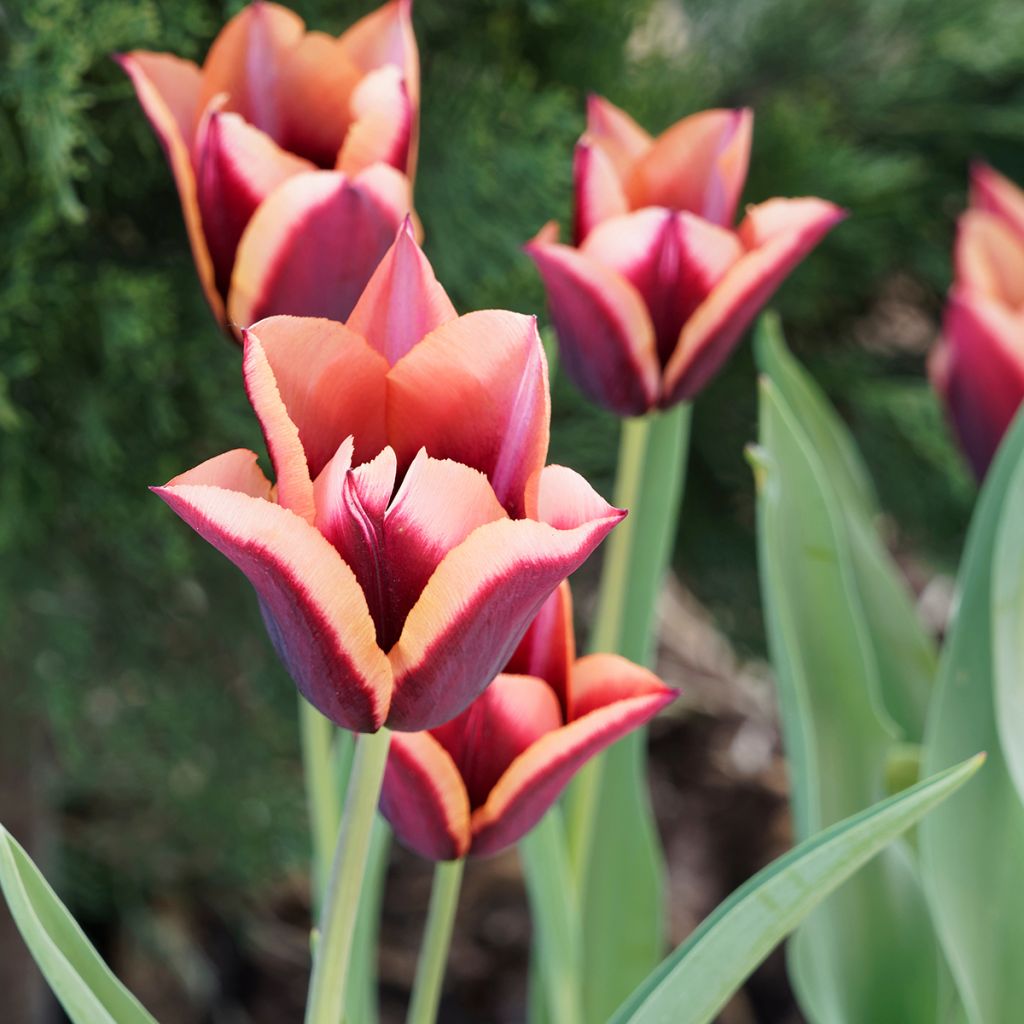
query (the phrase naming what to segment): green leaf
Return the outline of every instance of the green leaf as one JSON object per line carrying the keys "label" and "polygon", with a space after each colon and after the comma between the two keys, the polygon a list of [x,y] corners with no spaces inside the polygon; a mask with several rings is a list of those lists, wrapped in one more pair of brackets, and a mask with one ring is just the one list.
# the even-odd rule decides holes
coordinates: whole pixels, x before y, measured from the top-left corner
{"label": "green leaf", "polygon": [[[780,336],[762,323],[759,342],[763,363],[773,376],[761,385],[761,446],[755,454],[758,487],[759,556],[771,655],[775,666],[798,836],[804,838],[886,796],[889,759],[904,732],[888,712],[897,679],[919,673],[926,687],[932,656],[895,570],[873,529],[873,500],[865,488],[854,449],[831,410],[784,348]],[[790,970],[804,1009],[819,1024],[935,1022],[940,1008],[943,964],[913,860],[908,850],[897,845],[834,895],[803,927],[790,949]],[[893,622],[922,639],[905,645]]]}
{"label": "green leaf", "polygon": [[155,1024],[154,1019],[114,976],[24,850],[4,828],[0,825],[0,885],[19,931],[55,995],[74,1024]]}
{"label": "green leaf", "polygon": [[611,1024],[700,1024],[711,1021],[742,983],[777,944],[798,925],[818,903],[893,840],[970,778],[984,761],[984,755],[978,755],[811,837],[758,873],[717,908],[688,939],[663,962],[612,1018]]}
{"label": "green leaf", "polygon": [[966,749],[988,749],[990,763],[968,797],[958,796],[920,828],[922,874],[936,925],[972,1024],[1019,1020],[1024,1000],[1024,973],[1021,952],[1024,948],[1024,808],[1010,773],[1007,753],[999,740],[994,677],[994,648],[1007,643],[1008,620],[994,624],[993,571],[1008,549],[996,544],[1001,521],[1005,523],[1002,540],[1022,525],[1010,517],[1018,510],[1024,454],[1024,416],[1019,415],[991,466],[973,516],[959,576],[956,619],[945,643],[935,701],[924,748],[924,770],[933,771],[956,761]]}

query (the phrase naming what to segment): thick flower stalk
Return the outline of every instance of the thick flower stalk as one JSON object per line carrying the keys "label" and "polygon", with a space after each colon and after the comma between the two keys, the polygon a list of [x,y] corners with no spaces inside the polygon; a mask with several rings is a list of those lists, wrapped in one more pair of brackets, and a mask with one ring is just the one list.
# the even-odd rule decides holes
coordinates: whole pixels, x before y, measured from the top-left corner
{"label": "thick flower stalk", "polygon": [[569,586],[566,582],[550,597],[502,673],[459,717],[435,729],[393,736],[381,798],[381,809],[402,842],[427,858],[442,860],[496,853],[521,839],[552,805],[576,771],[591,757],[648,720],[677,695],[652,673],[616,655],[600,654],[576,659]]}
{"label": "thick flower stalk", "polygon": [[177,185],[197,272],[209,303],[220,324],[247,325],[274,313],[346,318],[412,205],[411,186],[416,157],[419,92],[418,56],[410,19],[411,0],[393,0],[336,37],[306,30],[297,14],[272,2],[253,2],[223,27],[201,67],[170,54],[138,51],[118,56],[164,149]]}
{"label": "thick flower stalk", "polygon": [[946,307],[942,337],[930,356],[929,369],[932,382],[944,400],[963,449],[977,477],[982,479],[1024,396],[1024,191],[986,165],[972,167],[970,207],[959,219],[955,251],[955,278]]}
{"label": "thick flower stalk", "polygon": [[405,223],[345,324],[319,319],[274,316],[245,331],[243,369],[247,392],[263,431],[276,479],[271,485],[248,450],[229,451],[155,489],[173,510],[239,567],[254,585],[273,644],[303,696],[335,724],[354,731],[429,729],[443,724],[464,710],[502,669],[544,602],[625,514],[605,503],[576,472],[545,464],[550,416],[546,362],[534,318],[503,311],[481,311],[458,317]]}
{"label": "thick flower stalk", "polygon": [[551,221],[526,247],[544,279],[565,370],[585,395],[619,415],[636,415],[694,397],[717,372],[759,310],[798,263],[845,214],[833,204],[816,198],[774,199],[748,208],[739,227],[732,227],[748,168],[753,116],[749,110],[708,110],[685,118],[654,139],[624,112],[596,95],[589,99],[587,129],[576,146],[574,164],[575,212],[573,245],[558,243],[558,225]]}

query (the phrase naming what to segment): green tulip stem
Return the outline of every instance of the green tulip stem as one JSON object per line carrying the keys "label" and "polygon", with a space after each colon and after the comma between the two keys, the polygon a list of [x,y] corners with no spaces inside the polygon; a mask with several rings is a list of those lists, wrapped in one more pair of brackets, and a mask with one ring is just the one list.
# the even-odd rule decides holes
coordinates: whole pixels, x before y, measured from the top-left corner
{"label": "green tulip stem", "polygon": [[465,863],[464,858],[451,861],[442,861],[435,864],[427,919],[406,1024],[434,1024],[437,1016]]}
{"label": "green tulip stem", "polygon": [[[596,616],[590,644],[591,652],[615,652],[644,665],[653,661],[656,605],[673,547],[682,496],[688,448],[691,407],[684,402],[667,411],[623,420],[614,495],[614,505],[630,510],[627,518],[614,529],[607,543]],[[646,733],[639,730],[590,763],[580,773],[572,791],[568,824],[571,861],[575,878],[582,891],[585,881],[591,844],[601,801],[602,775],[610,756],[618,756],[644,741]]]}
{"label": "green tulip stem", "polygon": [[343,791],[335,768],[334,749],[335,726],[303,698],[299,696],[299,722],[301,747],[312,848],[312,900],[315,916],[319,911],[328,881],[332,855],[340,821]]}
{"label": "green tulip stem", "polygon": [[316,944],[304,1024],[337,1024],[342,1020],[346,997],[346,983],[361,894],[367,867],[375,818],[391,737],[390,731],[383,728],[376,733],[360,735],[356,741],[354,760],[322,913],[321,936]]}

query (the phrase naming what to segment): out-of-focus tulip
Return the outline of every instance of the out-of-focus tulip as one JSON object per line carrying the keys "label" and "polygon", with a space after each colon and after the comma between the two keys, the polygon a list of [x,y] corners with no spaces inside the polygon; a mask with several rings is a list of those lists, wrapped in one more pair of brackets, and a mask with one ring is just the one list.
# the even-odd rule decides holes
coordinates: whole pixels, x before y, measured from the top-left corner
{"label": "out-of-focus tulip", "polygon": [[196,267],[209,303],[220,324],[246,325],[274,313],[346,318],[410,209],[418,127],[419,69],[410,16],[411,0],[392,0],[335,38],[306,30],[303,21],[290,10],[270,2],[253,2],[223,27],[201,67],[170,54],[138,51],[118,56],[164,149],[176,182]]}
{"label": "out-of-focus tulip", "polygon": [[635,415],[693,397],[720,368],[753,318],[794,267],[846,213],[833,204],[816,198],[774,199],[749,208],[738,228],[731,227],[748,168],[752,123],[750,110],[711,110],[688,116],[654,139],[621,110],[599,97],[590,97],[587,130],[577,144],[574,163],[575,197],[574,245],[559,244],[557,224],[549,222],[526,247],[544,279],[565,369],[584,394],[620,415]]}
{"label": "out-of-focus tulip", "polygon": [[649,719],[677,695],[650,672],[616,655],[600,654],[575,659],[570,592],[566,582],[550,597],[502,674],[457,718],[433,730],[399,734],[393,738],[381,796],[381,809],[401,840],[421,855],[439,861],[472,854],[493,854],[516,842],[536,824],[575,773],[590,758]]}
{"label": "out-of-focus tulip", "polygon": [[329,719],[350,730],[418,730],[439,726],[464,710],[504,666],[547,597],[585,559],[622,516],[570,469],[545,465],[550,416],[546,365],[534,318],[500,310],[457,315],[416,244],[408,221],[368,284],[346,325],[326,320],[280,316],[264,320],[245,332],[243,370],[247,392],[262,428],[277,482],[270,484],[250,450],[232,450],[154,489],[172,509],[243,571],[256,590],[271,640],[301,693]]}
{"label": "out-of-focus tulip", "polygon": [[955,278],[946,307],[942,337],[930,356],[929,371],[933,384],[945,401],[960,442],[977,477],[982,479],[1024,396],[1024,192],[991,168],[980,164],[972,168],[970,208],[959,218],[955,254]]}

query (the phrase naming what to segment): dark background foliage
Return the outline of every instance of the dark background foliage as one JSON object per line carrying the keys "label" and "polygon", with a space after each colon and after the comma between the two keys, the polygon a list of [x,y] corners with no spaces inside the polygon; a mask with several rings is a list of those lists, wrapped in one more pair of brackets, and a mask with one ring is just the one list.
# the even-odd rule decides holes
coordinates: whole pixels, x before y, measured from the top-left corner
{"label": "dark background foliage", "polygon": [[[99,933],[114,927],[134,948],[167,950],[166,908],[191,901],[230,933],[258,930],[261,906],[305,871],[306,839],[291,690],[271,656],[248,587],[145,490],[214,453],[259,439],[239,384],[239,353],[214,330],[195,281],[171,176],[127,82],[107,55],[116,49],[161,48],[200,60],[221,23],[240,5],[198,0],[7,0],[0,8],[0,674],[7,744],[32,765],[25,787],[5,779],[6,792],[54,809],[59,835],[48,859],[73,907]],[[953,567],[973,492],[925,380],[924,358],[938,328],[956,212],[963,206],[969,160],[982,154],[1012,176],[1024,179],[1024,7],[1010,0],[501,0],[417,0],[415,23],[423,61],[423,146],[416,197],[434,267],[460,310],[496,306],[544,314],[543,291],[519,246],[549,218],[569,219],[571,146],[582,129],[585,94],[600,91],[656,131],[688,112],[716,104],[753,106],[757,118],[747,200],[814,193],[841,203],[853,214],[798,271],[776,300],[791,341],[850,422],[874,471],[899,551],[939,570]],[[688,490],[677,555],[678,571],[745,655],[763,650],[753,542],[753,494],[741,449],[755,432],[754,367],[745,346],[698,402]],[[557,380],[552,454],[608,488],[616,425]],[[371,5],[364,0],[295,3],[310,26],[338,32]],[[197,966],[190,985],[212,984]]]}

